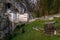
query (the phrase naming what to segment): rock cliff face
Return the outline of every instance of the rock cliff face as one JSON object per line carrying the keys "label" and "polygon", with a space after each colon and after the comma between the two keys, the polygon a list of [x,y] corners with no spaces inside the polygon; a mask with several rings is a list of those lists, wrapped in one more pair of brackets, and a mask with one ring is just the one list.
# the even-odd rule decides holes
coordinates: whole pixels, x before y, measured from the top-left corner
{"label": "rock cliff face", "polygon": [[40,0],[18,0],[20,1],[16,0],[8,0],[6,1],[10,3],[14,6],[21,12],[21,8],[23,8],[28,11],[33,11],[33,9],[35,9],[38,5],[39,7]]}
{"label": "rock cliff face", "polygon": [[32,10],[33,12],[33,8],[34,10],[37,6],[38,5],[39,5],[40,0],[19,0],[21,1],[15,0],[2,0],[4,1],[1,0],[0,1],[6,3],[4,2],[9,3],[10,3],[16,8],[20,11],[18,12],[21,12],[21,8],[26,9],[24,10],[31,11]]}
{"label": "rock cliff face", "polygon": [[[38,3],[38,1],[36,0],[22,0],[19,2],[16,0],[0,0],[0,39],[1,39],[5,40],[2,38],[7,37],[9,36],[5,34],[9,34],[11,31],[10,22],[8,18],[9,17],[5,15],[6,9],[9,9],[10,7],[10,6],[11,5],[7,4],[5,3],[10,3],[12,5],[11,8],[13,5],[15,9],[16,8],[20,13],[27,13],[29,10],[29,12],[32,11],[33,11],[33,10]],[[8,5],[8,8],[7,6]]]}
{"label": "rock cliff face", "polygon": [[27,8],[29,11],[33,11],[35,8],[39,8],[36,6],[39,6],[40,0],[25,0]]}
{"label": "rock cliff face", "polygon": [[[10,27],[9,29],[9,24],[10,24],[8,19],[6,15],[4,14],[6,10],[5,7],[5,0],[0,0],[0,39],[4,40],[4,37],[8,36],[5,34],[8,34],[10,30],[9,31]],[[7,23],[7,21],[8,21],[8,22]]]}

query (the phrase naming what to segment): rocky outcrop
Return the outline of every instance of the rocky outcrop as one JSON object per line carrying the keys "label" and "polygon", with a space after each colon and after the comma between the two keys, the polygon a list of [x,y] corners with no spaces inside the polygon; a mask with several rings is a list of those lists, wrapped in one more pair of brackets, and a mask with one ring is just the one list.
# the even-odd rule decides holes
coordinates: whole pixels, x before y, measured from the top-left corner
{"label": "rocky outcrop", "polygon": [[12,4],[12,5],[16,7],[19,11],[20,13],[22,8],[23,8],[27,10],[28,11],[32,11],[37,8],[38,8],[40,1],[41,0],[24,0],[20,1],[16,0],[8,0],[6,1]]}
{"label": "rocky outcrop", "polygon": [[0,0],[0,39],[5,40],[4,38],[6,37],[6,34],[10,33],[10,30],[9,23],[10,25],[9,20],[5,14],[4,14],[6,10],[5,7],[5,0],[1,1],[3,0]]}
{"label": "rocky outcrop", "polygon": [[[19,9],[17,10],[21,13],[25,13],[34,9],[35,5],[35,2],[37,5],[37,0],[34,1],[34,0],[33,1],[31,0],[31,2],[28,0],[23,0],[20,2],[19,2],[16,0],[0,0],[0,38],[2,38],[2,39],[7,36],[8,38],[7,34],[10,34],[12,30],[11,24],[13,23],[10,23],[10,21],[7,15],[5,15],[6,9],[6,5],[4,4],[9,3],[13,6],[15,7],[13,8]],[[23,23],[22,22],[22,24],[23,24]]]}

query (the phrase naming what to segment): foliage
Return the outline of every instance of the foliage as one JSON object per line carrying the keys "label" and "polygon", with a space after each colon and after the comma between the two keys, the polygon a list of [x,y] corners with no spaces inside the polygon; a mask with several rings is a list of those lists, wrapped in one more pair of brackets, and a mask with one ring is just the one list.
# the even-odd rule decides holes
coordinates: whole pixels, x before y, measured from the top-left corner
{"label": "foliage", "polygon": [[[43,16],[53,14],[60,13],[60,7],[59,3],[60,5],[60,0],[40,0],[40,6],[38,5],[39,6],[39,10],[36,12],[35,12],[39,17],[45,15]],[[39,12],[39,13],[38,14],[38,12]]]}

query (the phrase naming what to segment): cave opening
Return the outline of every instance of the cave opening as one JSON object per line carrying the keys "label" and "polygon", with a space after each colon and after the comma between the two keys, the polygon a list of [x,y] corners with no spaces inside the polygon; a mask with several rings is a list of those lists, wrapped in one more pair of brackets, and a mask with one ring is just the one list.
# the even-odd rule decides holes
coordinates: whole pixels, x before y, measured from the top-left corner
{"label": "cave opening", "polygon": [[7,9],[11,8],[12,4],[11,6],[11,3],[5,3],[5,8]]}

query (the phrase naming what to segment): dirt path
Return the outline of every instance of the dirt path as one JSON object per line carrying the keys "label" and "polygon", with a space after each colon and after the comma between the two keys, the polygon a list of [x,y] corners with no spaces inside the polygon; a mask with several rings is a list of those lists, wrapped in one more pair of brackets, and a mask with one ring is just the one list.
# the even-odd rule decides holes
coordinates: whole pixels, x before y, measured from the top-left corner
{"label": "dirt path", "polygon": [[60,17],[60,14],[54,14],[56,15],[52,15],[46,16],[49,18],[44,18],[44,16],[40,17],[41,18],[30,19],[29,22],[30,22],[34,21],[38,19],[43,20],[53,20],[55,16],[56,17]]}
{"label": "dirt path", "polygon": [[45,17],[43,16],[39,18],[42,20],[53,20],[55,16],[56,17],[60,17],[60,14],[54,14],[56,15],[50,15]]}
{"label": "dirt path", "polygon": [[34,18],[36,19],[30,19],[29,22],[32,22],[38,19],[39,18]]}

